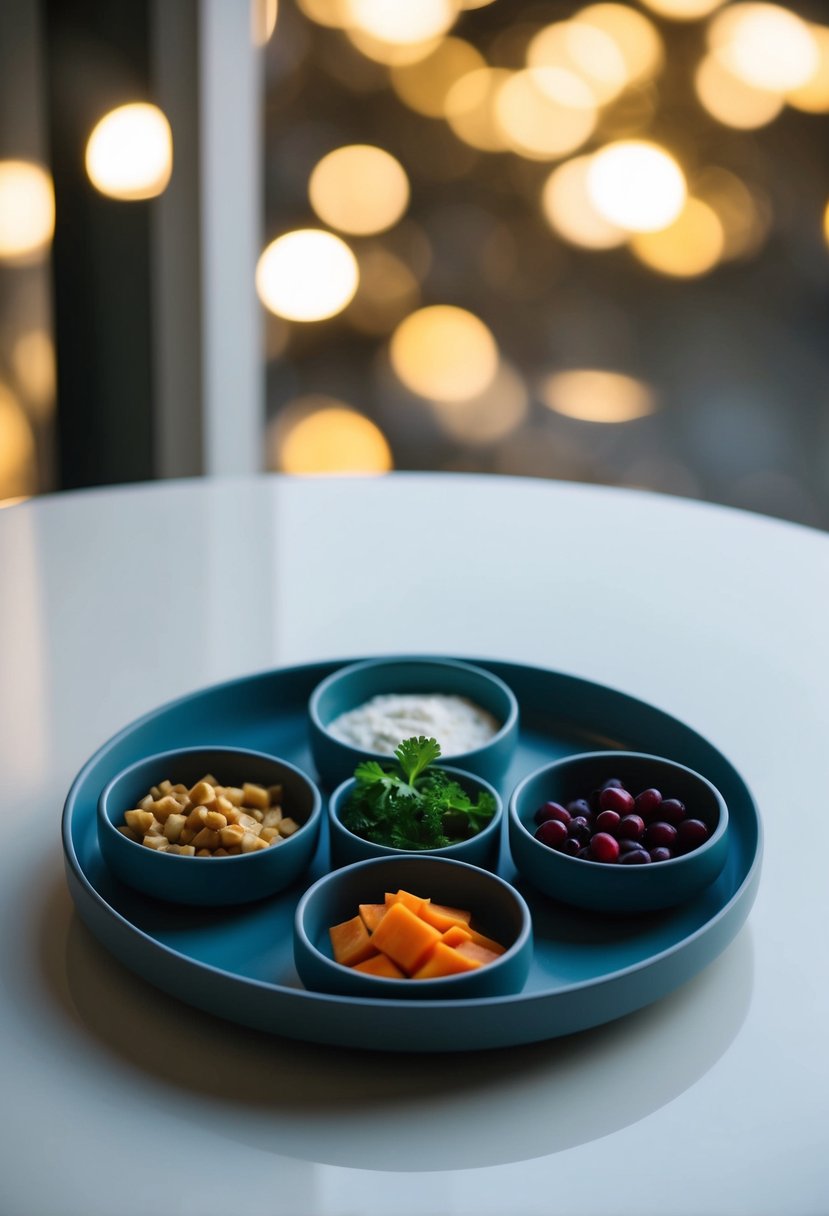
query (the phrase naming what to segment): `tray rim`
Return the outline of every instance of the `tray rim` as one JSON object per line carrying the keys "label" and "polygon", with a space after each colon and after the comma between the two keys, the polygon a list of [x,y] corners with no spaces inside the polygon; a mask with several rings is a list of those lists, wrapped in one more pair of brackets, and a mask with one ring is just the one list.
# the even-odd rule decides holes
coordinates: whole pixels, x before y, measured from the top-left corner
{"label": "tray rim", "polygon": [[[248,977],[200,960],[165,943],[140,928],[108,902],[88,877],[74,847],[71,829],[79,789],[94,766],[127,737],[159,715],[226,689],[274,677],[315,673],[321,680],[328,671],[362,660],[360,656],[346,656],[271,667],[209,684],[167,700],[127,723],[94,751],[77,773],[67,793],[61,817],[61,837],[70,890],[75,906],[85,923],[89,923],[75,897],[72,879],[105,917],[138,938],[151,952],[197,973],[218,977],[225,984],[279,995],[291,1003],[340,1004],[380,1011],[392,1008],[423,1013],[424,1001],[331,995]],[[671,713],[615,687],[557,669],[508,659],[427,653],[362,656],[370,658],[455,658],[487,668],[513,667],[531,673],[570,681],[662,715],[715,753],[732,770],[744,788],[757,831],[756,849],[742,881],[715,913],[676,942],[635,962],[591,978],[567,983],[554,991],[542,989],[468,1000],[456,999],[430,1000],[427,1008],[447,1012],[470,1008],[534,1003],[615,984],[683,951],[729,917],[759,880],[764,848],[764,831],[755,797],[739,771],[723,753],[704,736]],[[749,913],[754,897],[753,893],[735,934]],[[134,971],[131,965],[116,955],[116,961]]]}

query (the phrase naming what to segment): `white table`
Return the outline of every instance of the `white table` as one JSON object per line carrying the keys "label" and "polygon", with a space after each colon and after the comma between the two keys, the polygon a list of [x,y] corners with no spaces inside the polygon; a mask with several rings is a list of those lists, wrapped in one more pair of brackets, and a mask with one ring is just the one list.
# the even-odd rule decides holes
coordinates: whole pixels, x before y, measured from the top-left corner
{"label": "white table", "polygon": [[[829,536],[768,519],[646,494],[508,479],[403,474],[368,480],[261,479],[171,483],[45,498],[0,512],[0,767],[5,830],[0,863],[0,1211],[7,1216],[609,1216],[824,1216],[829,1209],[829,986],[827,961],[829,814],[822,791],[829,719]],[[80,764],[117,728],[173,696],[234,675],[311,659],[402,651],[488,656],[556,668],[620,688],[667,710],[701,731],[736,765],[759,802],[766,834],[763,878],[748,923],[718,960],[669,999],[614,1024],[563,1040],[456,1059],[346,1053],[245,1032],[176,1002],[129,973],[95,941],[74,913],[63,875],[59,823],[63,799]]]}

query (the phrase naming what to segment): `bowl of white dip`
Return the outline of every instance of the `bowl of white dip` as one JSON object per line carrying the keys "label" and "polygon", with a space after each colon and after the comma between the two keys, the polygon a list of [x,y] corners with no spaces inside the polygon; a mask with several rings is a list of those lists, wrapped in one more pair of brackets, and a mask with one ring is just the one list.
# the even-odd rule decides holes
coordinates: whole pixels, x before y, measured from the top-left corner
{"label": "bowl of white dip", "polygon": [[342,667],[319,684],[309,699],[310,748],[321,780],[332,787],[353,776],[356,765],[366,758],[388,763],[401,740],[421,735],[436,739],[441,748],[441,761],[497,784],[513,757],[518,737],[519,710],[516,697],[507,684],[488,670],[458,660],[408,656],[365,660]]}

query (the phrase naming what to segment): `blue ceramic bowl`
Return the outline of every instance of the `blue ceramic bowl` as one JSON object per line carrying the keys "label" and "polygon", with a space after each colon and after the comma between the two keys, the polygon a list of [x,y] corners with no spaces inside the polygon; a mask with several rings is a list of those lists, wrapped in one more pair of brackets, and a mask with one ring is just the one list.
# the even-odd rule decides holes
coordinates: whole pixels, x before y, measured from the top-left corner
{"label": "blue ceramic bowl", "polygon": [[[305,892],[296,909],[294,928],[294,954],[296,969],[305,987],[314,991],[349,996],[403,1000],[481,998],[519,992],[527,979],[533,951],[531,914],[523,898],[511,885],[487,871],[444,857],[408,854],[360,862],[324,876]],[[367,975],[333,961],[329,935],[330,927],[355,917],[360,903],[383,903],[385,892],[403,889],[472,912],[472,925],[507,948],[497,960],[470,972],[431,980],[395,979]]]}
{"label": "blue ceramic bowl", "polygon": [[[537,769],[517,786],[509,802],[508,826],[510,849],[517,869],[540,891],[564,903],[597,911],[638,913],[672,906],[696,896],[720,874],[727,855],[728,810],[720,793],[703,775],[665,758],[640,753],[609,751],[572,756]],[[707,841],[696,850],[666,861],[642,865],[605,864],[566,855],[536,840],[534,814],[546,800],[564,804],[589,795],[611,777],[617,777],[634,796],[648,788],[658,788],[665,798],[676,797],[685,803],[689,817],[706,821],[711,833]]]}
{"label": "blue ceramic bowl", "polygon": [[[121,771],[107,784],[99,798],[97,814],[98,841],[106,864],[122,882],[152,896],[181,904],[211,906],[239,904],[272,895],[291,885],[308,868],[317,844],[322,818],[322,799],[316,785],[301,770],[283,760],[261,753],[238,748],[200,747],[174,750],[144,758]],[[278,844],[246,854],[216,858],[197,857],[160,852],[133,841],[116,829],[126,812],[148,793],[149,789],[165,779],[191,787],[208,772],[224,785],[242,785],[245,781],[268,786],[282,784],[284,812],[302,825],[298,831]]]}
{"label": "blue ceramic bowl", "polygon": [[[502,777],[512,759],[518,739],[518,702],[512,691],[501,679],[479,667],[451,659],[407,656],[366,660],[343,667],[322,681],[313,692],[309,701],[310,744],[315,765],[322,780],[332,786],[352,777],[357,764],[365,758],[389,762],[393,753],[370,751],[336,738],[328,729],[334,719],[379,695],[414,693],[452,695],[467,698],[494,716],[499,725],[497,733],[481,746],[465,752],[443,753],[441,759],[494,783]],[[424,728],[416,733],[429,735]]]}
{"label": "blue ceramic bowl", "polygon": [[[449,766],[440,765],[441,769],[452,776],[473,799],[481,790],[490,793],[495,800],[495,812],[486,827],[475,836],[443,848],[424,850],[425,855],[447,857],[478,866],[489,866],[497,863],[503,816],[503,802],[495,788],[481,778]],[[353,778],[342,783],[331,795],[328,806],[328,821],[332,862],[338,867],[377,857],[395,857],[410,851],[377,844],[362,838],[345,827],[340,817],[352,794],[356,784]]]}

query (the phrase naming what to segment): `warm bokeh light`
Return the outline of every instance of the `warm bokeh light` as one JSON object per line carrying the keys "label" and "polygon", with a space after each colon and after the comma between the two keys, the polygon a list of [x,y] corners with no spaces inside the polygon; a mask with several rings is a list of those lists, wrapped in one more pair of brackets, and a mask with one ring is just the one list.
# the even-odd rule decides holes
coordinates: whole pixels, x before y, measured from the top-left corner
{"label": "warm bokeh light", "polygon": [[378,244],[359,250],[357,254],[359,269],[359,288],[348,309],[347,318],[349,324],[360,332],[379,337],[388,335],[402,319],[417,307],[420,295],[418,281],[410,267],[395,254]]}
{"label": "warm bokeh light", "polygon": [[452,86],[465,75],[486,65],[483,57],[472,45],[462,39],[451,36],[441,40],[437,47],[432,53],[412,64],[393,66],[390,71],[392,85],[399,98],[412,109],[421,114],[436,118],[443,117],[446,111],[446,99]]}
{"label": "warm bokeh light", "polygon": [[389,351],[392,368],[405,387],[418,395],[438,401],[453,402],[464,401],[485,391],[495,378],[500,363],[497,345],[489,328],[471,312],[455,306],[433,305],[414,312],[397,327],[391,339]]}
{"label": "warm bokeh light", "polygon": [[388,67],[405,66],[418,62],[433,53],[442,41],[440,36],[416,42],[392,42],[381,39],[357,26],[348,28],[344,31],[349,42],[367,58]]}
{"label": "warm bokeh light", "polygon": [[829,27],[811,24],[810,29],[818,51],[818,60],[815,70],[807,81],[798,87],[787,92],[786,101],[796,109],[811,113],[829,113]]}
{"label": "warm bokeh light", "polygon": [[614,99],[628,84],[628,70],[619,46],[607,32],[585,22],[571,20],[557,22],[542,29],[532,39],[527,50],[527,63],[532,67],[558,68],[578,73],[588,85],[597,104],[604,104]]}
{"label": "warm bokeh light", "polygon": [[714,17],[709,28],[708,40],[710,48],[730,72],[746,83],[760,89],[784,93],[805,85],[819,68],[820,57],[817,42],[806,22],[789,10],[771,3],[737,3],[728,7]]}
{"label": "warm bokeh light", "polygon": [[508,69],[484,67],[468,73],[459,79],[451,88],[446,96],[445,111],[447,120],[454,133],[468,145],[485,151],[505,151],[510,145],[496,117],[496,106],[500,90],[513,74]]}
{"label": "warm bokeh light", "polygon": [[829,203],[827,203],[823,217],[823,233],[825,242],[829,247]]}
{"label": "warm bokeh light", "polygon": [[261,301],[272,312],[289,320],[307,322],[322,320],[340,313],[348,304],[356,292],[359,277],[357,263],[353,253],[341,239],[333,234],[316,229],[301,229],[286,234],[273,241],[261,254],[256,271],[256,288]]}
{"label": "warm bokeh light", "polygon": [[650,268],[668,276],[679,278],[692,278],[701,276],[712,270],[721,259],[724,246],[723,227],[715,211],[701,200],[689,197],[678,218],[669,226],[659,231],[637,234],[631,239],[630,246],[636,257]]}
{"label": "warm bokeh light", "polygon": [[12,349],[11,362],[19,388],[30,410],[43,422],[50,416],[54,408],[56,384],[55,353],[51,336],[44,330],[31,330],[20,335],[15,341]]}
{"label": "warm bokeh light", "polygon": [[718,166],[711,166],[696,174],[694,186],[695,196],[709,205],[719,219],[723,234],[722,261],[748,257],[757,253],[766,240],[771,222],[770,202],[764,196],[752,190],[733,173]]}
{"label": "warm bokeh light", "polygon": [[329,28],[343,29],[348,25],[350,18],[348,4],[348,0],[295,0],[298,9],[317,24]]}
{"label": "warm bokeh light", "polygon": [[347,0],[349,23],[358,29],[384,42],[392,44],[416,44],[444,34],[454,22],[458,13],[458,5],[452,0]]}
{"label": "warm bokeh light", "polygon": [[650,387],[643,381],[622,373],[591,369],[573,369],[552,374],[545,379],[541,387],[541,399],[549,408],[562,415],[583,421],[603,423],[623,423],[649,415],[656,410],[655,395]]}
{"label": "warm bokeh light", "polygon": [[367,235],[384,231],[394,225],[405,212],[409,199],[409,184],[407,175],[397,159],[383,149],[368,145],[349,145],[334,150],[321,159],[312,171],[309,182],[309,198],[314,211],[323,222],[348,234]]}
{"label": "warm bokeh light", "polygon": [[617,47],[625,63],[628,85],[637,84],[651,79],[659,72],[664,60],[664,49],[661,37],[653,24],[644,14],[625,5],[614,3],[598,3],[587,7],[575,13],[574,18],[579,24],[585,24],[598,29],[610,37]]}
{"label": "warm bokeh light", "polygon": [[113,109],[97,123],[88,140],[85,158],[87,174],[94,187],[106,196],[125,201],[143,200],[155,197],[164,191],[172,174],[173,152],[172,132],[166,117],[158,107],[147,103],[133,103]]}
{"label": "warm bokeh light", "polygon": [[593,156],[587,172],[587,186],[590,199],[600,215],[611,223],[632,232],[645,232],[658,230],[673,222],[680,213],[686,197],[686,185],[683,173],[676,162],[664,149],[645,141],[625,140],[608,145]]}
{"label": "warm bokeh light", "polygon": [[433,410],[441,428],[447,435],[461,443],[476,447],[481,447],[499,442],[518,428],[527,416],[529,404],[527,388],[522,377],[514,366],[501,360],[495,377],[490,386],[481,393],[463,402],[447,403],[433,403]]}
{"label": "warm bokeh light", "polygon": [[715,54],[707,54],[699,64],[694,75],[694,86],[700,102],[710,115],[725,125],[744,130],[757,129],[773,121],[782,111],[784,102],[781,94],[756,88],[733,74]]}
{"label": "warm bokeh light", "polygon": [[262,47],[267,44],[274,32],[276,25],[278,13],[278,0],[251,0],[252,37],[254,45]]}
{"label": "warm bokeh light", "polygon": [[531,159],[550,159],[565,155],[579,147],[591,136],[596,124],[596,112],[594,98],[587,84],[572,72],[557,67],[528,68],[512,74],[498,91],[495,106],[496,119],[511,150]]}
{"label": "warm bokeh light", "polygon": [[724,4],[726,0],[641,0],[644,5],[659,16],[674,20],[687,21],[697,20],[708,16]]}
{"label": "warm bokeh light", "polygon": [[320,395],[309,395],[295,400],[269,426],[267,443],[269,467],[289,474],[310,475],[367,475],[387,473],[393,466],[391,451],[384,435],[377,425],[363,414],[338,399]]}
{"label": "warm bokeh light", "polygon": [[608,221],[595,209],[588,190],[587,179],[591,156],[581,156],[565,162],[552,171],[544,186],[541,201],[545,218],[556,233],[571,244],[588,249],[604,250],[619,246],[628,239],[627,231]]}
{"label": "warm bokeh light", "polygon": [[34,491],[35,470],[34,465],[35,455],[34,440],[29,422],[24,411],[11,391],[4,385],[0,383],[0,499],[29,495]]}
{"label": "warm bokeh light", "polygon": [[49,246],[54,231],[55,211],[54,194],[51,177],[39,164],[18,160],[2,160],[0,164],[0,260],[11,262],[24,261],[38,255]]}

